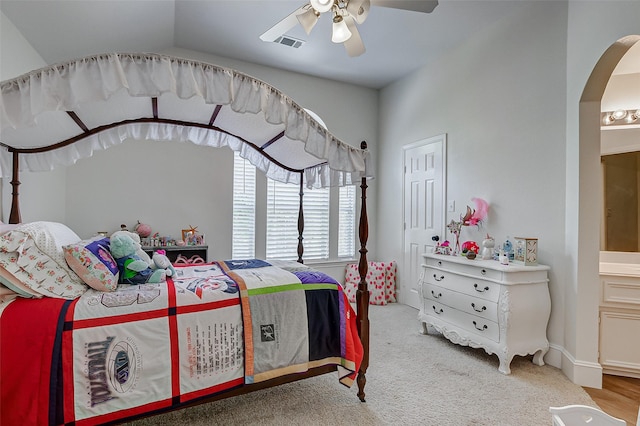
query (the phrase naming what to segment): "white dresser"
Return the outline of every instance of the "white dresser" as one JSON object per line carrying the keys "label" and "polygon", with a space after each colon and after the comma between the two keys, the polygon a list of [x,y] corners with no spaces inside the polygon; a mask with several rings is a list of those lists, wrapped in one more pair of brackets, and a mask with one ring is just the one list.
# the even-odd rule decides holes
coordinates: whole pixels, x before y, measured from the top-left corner
{"label": "white dresser", "polygon": [[499,372],[510,374],[510,362],[515,355],[533,355],[533,363],[544,366],[543,358],[549,348],[546,331],[551,309],[548,287],[548,265],[524,266],[516,264],[502,265],[493,260],[469,260],[464,257],[432,254],[425,254],[418,286],[420,291],[421,305],[419,316],[426,334],[429,325],[454,343],[483,349],[488,353],[497,355],[500,361]]}

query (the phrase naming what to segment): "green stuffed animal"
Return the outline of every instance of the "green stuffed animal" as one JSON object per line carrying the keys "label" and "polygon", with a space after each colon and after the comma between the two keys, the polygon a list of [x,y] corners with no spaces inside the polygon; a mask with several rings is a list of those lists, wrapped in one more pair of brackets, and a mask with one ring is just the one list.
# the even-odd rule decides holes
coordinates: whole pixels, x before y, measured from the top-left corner
{"label": "green stuffed animal", "polygon": [[118,266],[119,270],[119,283],[128,284],[134,284],[157,283],[166,281],[166,274],[165,270],[159,269],[155,270],[150,267],[149,263],[141,258],[137,253],[141,248],[140,244],[134,240],[131,236],[125,233],[111,235],[110,242],[110,251]]}
{"label": "green stuffed animal", "polygon": [[141,244],[141,238],[138,233],[132,232],[125,230],[120,230],[112,233],[111,238],[117,235],[121,234],[128,235],[136,242],[140,244],[140,248],[136,252],[137,255],[148,264],[153,269],[155,269],[151,257],[142,249]]}
{"label": "green stuffed animal", "polygon": [[167,277],[172,277],[176,275],[176,271],[166,254],[166,250],[160,249],[153,253],[151,258],[153,263],[151,266],[152,269],[161,270],[165,270]]}

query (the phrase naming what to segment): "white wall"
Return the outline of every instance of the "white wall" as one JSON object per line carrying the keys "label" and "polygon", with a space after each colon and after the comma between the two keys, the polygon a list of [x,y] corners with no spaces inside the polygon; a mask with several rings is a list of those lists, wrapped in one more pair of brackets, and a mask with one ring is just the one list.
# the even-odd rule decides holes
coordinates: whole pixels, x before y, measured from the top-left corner
{"label": "white wall", "polygon": [[[548,331],[552,349],[544,360],[560,368],[578,384],[597,387],[601,384],[601,371],[597,362],[598,338],[598,251],[599,223],[598,208],[600,195],[598,162],[599,146],[579,147],[578,105],[588,77],[607,48],[623,36],[640,33],[640,2],[523,2],[520,15],[485,31],[432,64],[382,90],[379,157],[386,160],[379,165],[378,204],[386,207],[379,212],[378,223],[398,225],[381,227],[377,235],[379,257],[402,259],[402,197],[397,189],[402,187],[402,145],[437,134],[448,133],[448,177],[447,199],[456,201],[456,212],[446,219],[457,218],[473,196],[485,198],[491,205],[488,219],[482,231],[463,229],[463,239],[479,239],[487,231],[499,241],[516,234],[539,237],[540,241],[540,262],[551,266],[550,279],[552,310]],[[599,121],[591,124],[599,135]]]}
{"label": "white wall", "polygon": [[[456,213],[447,213],[447,222],[460,216],[475,196],[490,202],[488,218],[480,232],[473,227],[463,229],[461,239],[480,241],[488,231],[499,244],[507,237],[524,236],[539,238],[539,258],[541,263],[551,265],[550,288],[553,299],[561,295],[565,265],[561,256],[564,244],[564,150],[565,61],[567,5],[561,2],[531,2],[510,20],[487,29],[453,51],[439,61],[384,89],[381,96],[380,157],[386,160],[379,165],[380,180],[378,189],[379,205],[388,206],[379,212],[379,223],[394,224],[402,223],[402,173],[402,145],[443,133],[448,134],[447,173],[447,199],[456,201]],[[380,257],[402,259],[402,232],[399,226],[383,226],[376,235]],[[549,328],[549,338],[556,342],[563,342],[563,311],[554,305]],[[409,274],[399,272],[399,281]]]}
{"label": "white wall", "polygon": [[606,91],[602,101],[602,111],[614,111],[618,109],[637,109],[640,102],[640,72],[626,74],[612,75],[607,85]]}
{"label": "white wall", "polygon": [[[50,220],[64,222],[65,210],[64,204],[65,192],[64,188],[65,174],[63,169],[52,173],[22,173],[20,177],[21,184],[18,189],[21,194],[20,201],[23,214],[21,219],[25,222],[37,220]],[[8,80],[46,65],[44,61],[6,16],[0,12],[0,75],[0,81]],[[10,184],[11,179],[2,179],[2,196],[0,200],[0,206],[1,220],[8,222],[11,203],[12,188]]]}
{"label": "white wall", "polygon": [[[600,171],[600,99],[609,75],[603,76],[604,84],[598,94],[588,93],[585,88],[593,70],[608,49],[622,37],[640,34],[640,1],[589,1],[570,1],[567,31],[567,137],[566,141],[567,157],[566,171],[567,177],[567,196],[565,210],[567,226],[565,256],[571,266],[566,277],[564,300],[565,330],[563,361],[562,369],[574,382],[591,386],[601,379],[601,369],[598,363],[598,319],[599,285],[598,269],[601,190]],[[580,118],[588,116],[594,121],[586,122]]]}
{"label": "white wall", "polygon": [[0,12],[0,50],[2,53],[0,56],[0,81],[8,80],[38,68],[45,66],[46,64],[42,58],[22,35],[12,22],[8,19],[4,13]]}
{"label": "white wall", "polygon": [[209,237],[210,258],[215,259],[229,258],[231,243],[232,189],[233,153],[228,148],[215,149],[177,142],[128,140],[122,144],[103,151],[98,151],[90,158],[82,160],[67,168],[67,221],[81,237],[90,237],[100,231],[114,232],[124,223],[132,231],[138,220],[151,225],[154,232],[180,239],[182,229],[188,229],[190,225],[198,227],[198,231]]}

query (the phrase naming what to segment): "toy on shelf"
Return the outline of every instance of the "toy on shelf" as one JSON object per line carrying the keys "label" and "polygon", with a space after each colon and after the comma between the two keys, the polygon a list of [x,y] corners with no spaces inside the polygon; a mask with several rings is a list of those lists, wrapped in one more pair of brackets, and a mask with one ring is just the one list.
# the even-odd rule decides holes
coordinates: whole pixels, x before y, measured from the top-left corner
{"label": "toy on shelf", "polygon": [[482,259],[487,260],[492,259],[493,255],[493,250],[495,246],[495,240],[488,233],[485,238],[482,242]]}
{"label": "toy on shelf", "polygon": [[150,225],[137,221],[137,223],[134,228],[134,232],[136,232],[142,238],[146,238],[150,236],[152,232],[152,229]]}
{"label": "toy on shelf", "polygon": [[197,226],[192,226],[190,224],[188,229],[182,229],[182,239],[186,245],[196,245],[200,246],[205,244],[204,235],[200,235],[197,230]]}

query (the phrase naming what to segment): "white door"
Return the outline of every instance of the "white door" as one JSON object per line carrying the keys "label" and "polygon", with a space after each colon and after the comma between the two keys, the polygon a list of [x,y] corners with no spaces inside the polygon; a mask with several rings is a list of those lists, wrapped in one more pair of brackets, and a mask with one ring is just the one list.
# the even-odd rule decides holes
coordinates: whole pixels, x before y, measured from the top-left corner
{"label": "white door", "polygon": [[404,153],[404,266],[398,288],[399,302],[419,309],[418,281],[423,259],[422,254],[433,249],[435,242],[432,238],[437,235],[443,241],[445,236],[446,156],[446,134],[415,142],[403,147]]}

